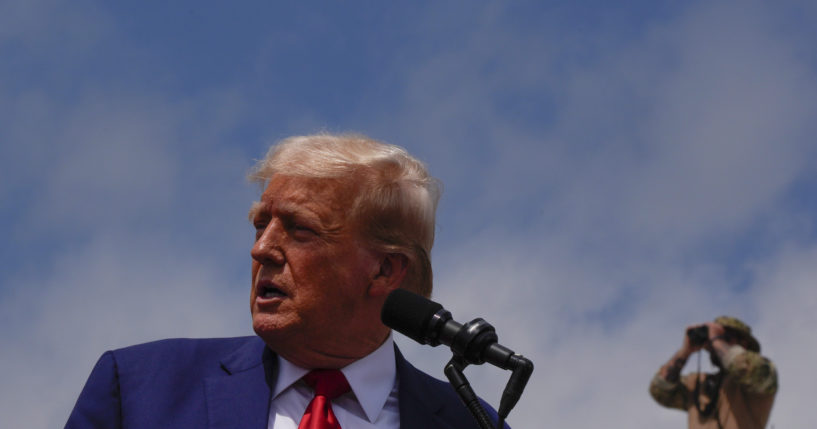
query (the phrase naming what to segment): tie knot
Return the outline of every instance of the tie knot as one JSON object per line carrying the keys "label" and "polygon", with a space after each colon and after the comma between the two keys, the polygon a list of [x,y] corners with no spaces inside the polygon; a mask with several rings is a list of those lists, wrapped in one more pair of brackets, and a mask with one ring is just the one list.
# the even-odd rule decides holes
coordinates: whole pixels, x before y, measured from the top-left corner
{"label": "tie knot", "polygon": [[316,396],[326,396],[330,401],[351,390],[347,380],[341,371],[337,370],[320,369],[318,370],[313,370],[303,377],[304,381],[314,389]]}

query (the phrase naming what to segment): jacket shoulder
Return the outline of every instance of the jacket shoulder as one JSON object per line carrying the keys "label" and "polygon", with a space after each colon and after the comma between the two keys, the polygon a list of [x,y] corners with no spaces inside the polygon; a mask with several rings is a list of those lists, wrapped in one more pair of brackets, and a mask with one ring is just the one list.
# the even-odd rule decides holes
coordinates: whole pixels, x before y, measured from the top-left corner
{"label": "jacket shoulder", "polygon": [[117,349],[111,351],[118,356],[129,355],[136,355],[145,356],[174,354],[178,353],[191,354],[204,354],[222,351],[230,351],[242,346],[244,344],[256,340],[257,336],[244,336],[240,337],[210,338],[178,338],[164,339],[133,345]]}
{"label": "jacket shoulder", "polygon": [[[105,352],[94,367],[80,395],[65,428],[117,428],[121,425],[137,427],[200,427],[205,424],[203,380],[207,378],[228,374],[227,363],[260,361],[260,352],[263,348],[263,342],[257,337],[246,337],[195,339],[169,339],[140,344]],[[157,421],[168,422],[187,422],[189,425],[156,425]]]}
{"label": "jacket shoulder", "polygon": [[174,373],[177,377],[204,376],[222,373],[221,360],[238,350],[261,340],[255,336],[245,337],[215,338],[173,338],[135,345],[114,350],[110,352],[118,367],[121,375],[126,378],[129,374],[138,374],[141,379],[150,373],[154,377],[163,377],[167,373]]}

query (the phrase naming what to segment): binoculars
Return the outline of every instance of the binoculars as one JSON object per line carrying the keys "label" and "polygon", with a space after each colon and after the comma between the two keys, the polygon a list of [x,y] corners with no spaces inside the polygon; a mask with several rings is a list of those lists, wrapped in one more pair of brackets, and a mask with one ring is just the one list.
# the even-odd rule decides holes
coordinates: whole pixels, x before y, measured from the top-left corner
{"label": "binoculars", "polygon": [[689,341],[692,346],[701,346],[707,343],[709,339],[709,335],[708,326],[704,325],[699,327],[691,328],[687,330],[687,334]]}

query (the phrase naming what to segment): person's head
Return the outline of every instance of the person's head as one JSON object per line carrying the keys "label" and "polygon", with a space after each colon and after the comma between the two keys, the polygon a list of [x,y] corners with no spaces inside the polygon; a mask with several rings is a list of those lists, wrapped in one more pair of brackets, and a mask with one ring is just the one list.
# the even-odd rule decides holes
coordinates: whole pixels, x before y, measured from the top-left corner
{"label": "person's head", "polygon": [[[758,353],[760,352],[760,345],[751,332],[751,328],[744,322],[737,318],[729,316],[721,316],[714,319],[713,323],[720,325],[724,328],[724,332],[722,336],[723,340],[730,345],[739,345],[745,349],[751,351]],[[723,367],[716,353],[711,350],[711,344],[708,349],[712,364],[718,367]]]}
{"label": "person's head", "polygon": [[751,328],[741,320],[737,318],[729,316],[720,316],[713,321],[721,326],[725,329],[724,340],[731,344],[737,344],[748,350],[760,353],[760,345],[751,332]]}
{"label": "person's head", "polygon": [[[273,147],[251,172],[250,177],[265,187],[261,201],[253,205],[250,216],[256,228],[256,242],[252,250],[253,263],[251,304],[254,330],[275,350],[291,361],[307,366],[341,363],[361,357],[382,343],[389,330],[379,322],[379,312],[386,295],[395,288],[402,287],[430,297],[432,282],[430,253],[434,237],[434,217],[440,192],[437,181],[430,176],[423,165],[400,148],[357,135],[319,135],[287,138]],[[310,356],[335,356],[337,362],[320,362]]]}

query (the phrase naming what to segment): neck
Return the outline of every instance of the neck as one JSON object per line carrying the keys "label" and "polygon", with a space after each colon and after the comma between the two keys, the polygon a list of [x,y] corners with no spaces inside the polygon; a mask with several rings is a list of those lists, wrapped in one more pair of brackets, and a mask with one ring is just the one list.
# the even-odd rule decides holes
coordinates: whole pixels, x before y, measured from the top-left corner
{"label": "neck", "polygon": [[327,345],[319,345],[312,347],[306,343],[296,349],[277,347],[275,343],[266,342],[269,348],[291,363],[305,369],[340,369],[372,353],[384,343],[388,337],[390,330],[386,329],[383,333],[379,334],[370,341],[360,342],[352,348],[347,344],[339,345],[335,344]]}

